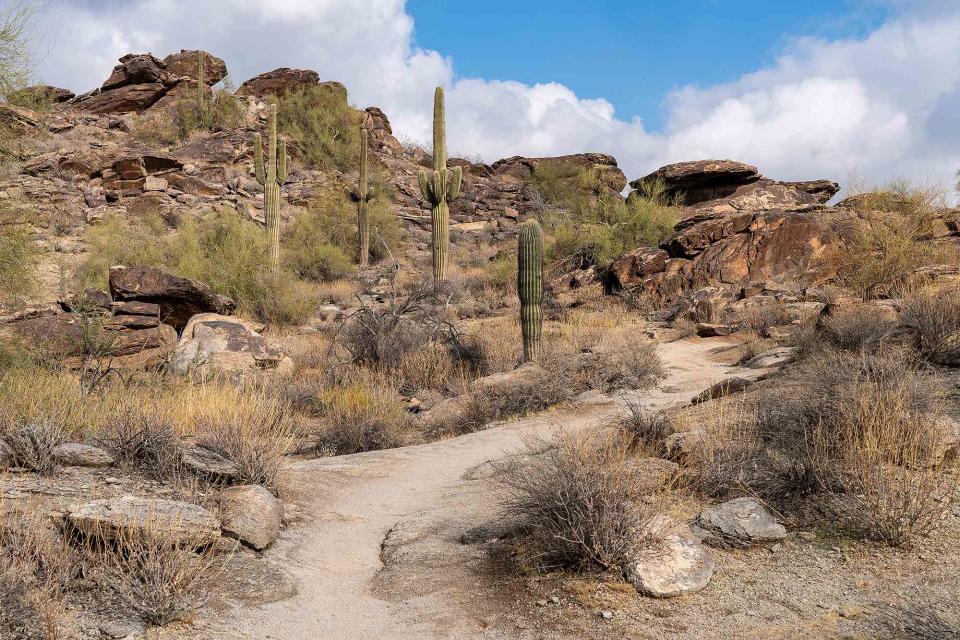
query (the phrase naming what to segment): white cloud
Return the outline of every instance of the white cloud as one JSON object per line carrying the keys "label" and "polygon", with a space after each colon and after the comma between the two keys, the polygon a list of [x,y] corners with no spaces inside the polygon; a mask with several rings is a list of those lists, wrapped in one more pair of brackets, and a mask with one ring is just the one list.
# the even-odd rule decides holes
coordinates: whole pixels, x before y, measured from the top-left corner
{"label": "white cloud", "polygon": [[509,155],[549,155],[597,150],[615,155],[631,179],[668,162],[712,157],[733,158],[757,164],[767,175],[791,179],[827,177],[843,181],[851,171],[878,183],[895,176],[948,183],[960,164],[960,9],[954,1],[876,0],[899,10],[893,18],[865,38],[833,41],[807,38],[791,40],[775,63],[730,83],[707,87],[687,86],[665,97],[668,116],[664,131],[648,132],[639,118],[621,120],[607,100],[580,98],[566,86],[546,81],[532,86],[510,81],[456,78],[453,61],[437,52],[412,47],[413,22],[401,0],[219,0],[215,3],[186,0],[53,0],[39,22],[47,54],[39,68],[42,80],[81,91],[94,87],[105,78],[118,56],[131,51],[150,51],[161,56],[181,48],[205,48],[225,58],[236,81],[281,66],[313,68],[324,78],[344,81],[355,104],[382,106],[400,137],[429,140],[432,86],[448,86],[448,145],[458,153],[477,154],[489,161]]}

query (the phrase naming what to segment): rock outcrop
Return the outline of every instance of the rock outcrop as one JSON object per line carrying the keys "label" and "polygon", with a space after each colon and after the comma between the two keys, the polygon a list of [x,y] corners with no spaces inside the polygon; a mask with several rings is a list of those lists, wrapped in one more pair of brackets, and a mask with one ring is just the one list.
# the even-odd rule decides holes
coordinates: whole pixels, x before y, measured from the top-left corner
{"label": "rock outcrop", "polygon": [[195,280],[179,277],[151,267],[137,267],[115,266],[110,269],[110,289],[113,300],[120,302],[138,302],[158,305],[160,321],[182,331],[193,316],[205,313],[228,314],[233,312],[234,302],[224,296],[214,294],[206,284]]}
{"label": "rock outcrop", "polygon": [[130,495],[120,497],[93,501],[84,505],[69,508],[67,520],[73,528],[86,536],[97,539],[151,540],[176,547],[201,547],[214,543],[220,535],[220,523],[214,515],[205,509],[193,504],[171,500],[142,498]]}
{"label": "rock outcrop", "polygon": [[279,534],[283,518],[283,504],[265,488],[258,485],[248,485],[228,488],[222,492],[220,503],[223,535],[233,538],[256,550],[266,549],[275,541]]}
{"label": "rock outcrop", "polygon": [[786,537],[787,531],[757,499],[743,496],[703,510],[697,518],[696,525],[703,533],[703,541],[713,546],[745,548],[754,545],[781,541]]}

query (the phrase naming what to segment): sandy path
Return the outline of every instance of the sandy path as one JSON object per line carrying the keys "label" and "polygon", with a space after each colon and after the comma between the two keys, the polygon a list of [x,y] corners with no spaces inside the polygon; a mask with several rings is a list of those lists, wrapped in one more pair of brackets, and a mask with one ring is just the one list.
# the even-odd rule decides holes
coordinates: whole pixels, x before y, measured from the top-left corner
{"label": "sandy path", "polygon": [[[449,440],[414,447],[300,462],[292,466],[284,481],[303,511],[303,519],[266,554],[270,560],[283,566],[297,585],[298,593],[289,599],[255,608],[239,607],[204,630],[204,637],[299,639],[513,638],[529,636],[519,625],[511,624],[483,603],[491,599],[489,579],[475,569],[483,561],[469,546],[458,543],[461,532],[489,520],[495,506],[482,471],[488,462],[504,458],[522,447],[524,437],[605,423],[620,410],[617,402],[601,397],[563,411],[551,412]],[[715,362],[710,352],[726,344],[721,340],[692,339],[660,346],[668,377],[658,388],[639,396],[651,407],[661,407],[687,400],[734,370]]]}

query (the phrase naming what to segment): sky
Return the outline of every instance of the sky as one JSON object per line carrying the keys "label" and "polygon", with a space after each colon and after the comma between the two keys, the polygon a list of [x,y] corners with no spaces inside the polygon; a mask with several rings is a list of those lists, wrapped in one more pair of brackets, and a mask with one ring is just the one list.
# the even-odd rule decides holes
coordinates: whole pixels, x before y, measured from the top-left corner
{"label": "sky", "polygon": [[225,59],[234,83],[281,66],[316,69],[322,78],[344,82],[356,107],[381,106],[401,139],[429,144],[433,86],[447,87],[448,150],[489,162],[512,155],[544,156],[591,151],[613,154],[631,180],[670,162],[725,157],[755,164],[769,177],[792,180],[826,178],[869,185],[904,177],[923,184],[952,184],[960,163],[960,0],[793,0],[578,1],[337,0],[47,0],[37,20],[39,80],[81,92],[99,86],[123,53],[149,51],[160,57],[183,48],[202,48]]}

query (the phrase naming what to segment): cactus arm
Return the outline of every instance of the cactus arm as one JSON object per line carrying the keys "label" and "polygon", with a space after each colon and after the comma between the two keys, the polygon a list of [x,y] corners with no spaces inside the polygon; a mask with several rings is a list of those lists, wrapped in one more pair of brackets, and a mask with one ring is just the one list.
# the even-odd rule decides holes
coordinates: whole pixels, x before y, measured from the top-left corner
{"label": "cactus arm", "polygon": [[276,124],[277,116],[277,106],[275,103],[270,105],[268,144],[268,159],[267,176],[268,181],[272,182],[276,181],[277,159],[277,128]]}
{"label": "cactus arm", "polygon": [[425,200],[431,203],[431,207],[435,200],[431,183],[426,170],[421,169],[418,174],[418,180],[422,195]]}
{"label": "cactus arm", "polygon": [[447,196],[450,200],[457,198],[460,192],[462,180],[462,168],[458,166],[453,169],[452,178],[450,181],[448,189]]}
{"label": "cactus arm", "polygon": [[259,132],[254,134],[254,159],[256,178],[259,183],[265,186],[267,182],[265,173],[261,134]]}
{"label": "cactus arm", "polygon": [[369,187],[365,197],[367,202],[374,200],[375,198],[375,191],[374,187]]}
{"label": "cactus arm", "polygon": [[277,180],[279,184],[286,183],[288,176],[288,157],[286,149],[286,142],[284,139],[280,139],[278,147],[278,159]]}

